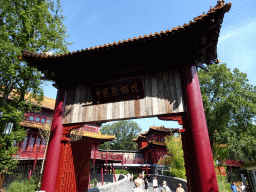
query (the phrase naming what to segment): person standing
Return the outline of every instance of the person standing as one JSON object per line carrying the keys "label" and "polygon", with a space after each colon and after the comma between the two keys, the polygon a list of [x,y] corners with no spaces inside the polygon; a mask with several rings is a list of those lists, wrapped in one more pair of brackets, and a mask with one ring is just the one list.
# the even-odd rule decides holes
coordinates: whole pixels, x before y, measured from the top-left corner
{"label": "person standing", "polygon": [[163,185],[162,183],[163,186],[161,188],[161,192],[171,192],[170,188],[166,185],[166,181],[163,181]]}
{"label": "person standing", "polygon": [[243,182],[241,182],[239,186],[240,192],[245,192],[245,185],[244,187]]}
{"label": "person standing", "polygon": [[158,178],[154,177],[153,182],[153,191],[156,192],[157,192],[158,184],[157,179]]}
{"label": "person standing", "polygon": [[128,182],[130,182],[130,180],[131,176],[129,172],[128,171],[127,178],[128,178]]}
{"label": "person standing", "polygon": [[181,183],[179,183],[179,185],[176,190],[176,192],[185,192],[183,188],[182,187]]}
{"label": "person standing", "polygon": [[235,182],[232,182],[231,186],[230,187],[232,192],[237,192],[237,188],[235,184]]}
{"label": "person standing", "polygon": [[144,180],[145,188],[145,192],[148,192],[148,180],[145,176]]}
{"label": "person standing", "polygon": [[133,174],[132,172],[131,178],[131,182],[133,182]]}
{"label": "person standing", "polygon": [[140,186],[140,182],[136,179],[134,183],[135,187],[133,191],[134,192],[143,192],[143,190]]}

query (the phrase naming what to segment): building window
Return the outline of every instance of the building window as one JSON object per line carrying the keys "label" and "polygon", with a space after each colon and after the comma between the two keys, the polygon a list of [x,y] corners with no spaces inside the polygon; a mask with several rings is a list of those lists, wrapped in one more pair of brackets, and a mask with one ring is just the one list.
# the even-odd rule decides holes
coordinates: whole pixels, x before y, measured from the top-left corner
{"label": "building window", "polygon": [[42,118],[41,121],[41,123],[45,123],[46,119],[44,118]]}
{"label": "building window", "polygon": [[24,142],[23,140],[22,150],[23,152],[26,148],[27,142],[28,137],[25,137]]}
{"label": "building window", "polygon": [[34,121],[34,116],[29,116],[29,120],[32,121]]}
{"label": "building window", "polygon": [[35,138],[31,137],[33,138],[30,138],[29,145],[29,149],[32,150],[33,150],[34,142],[35,142]]}
{"label": "building window", "polygon": [[37,138],[36,142],[37,148],[38,151],[40,148],[41,138]]}
{"label": "building window", "polygon": [[36,116],[35,121],[39,122],[41,120],[39,119],[41,118],[37,117]]}
{"label": "building window", "polygon": [[47,122],[47,124],[51,124],[51,120],[48,119]]}

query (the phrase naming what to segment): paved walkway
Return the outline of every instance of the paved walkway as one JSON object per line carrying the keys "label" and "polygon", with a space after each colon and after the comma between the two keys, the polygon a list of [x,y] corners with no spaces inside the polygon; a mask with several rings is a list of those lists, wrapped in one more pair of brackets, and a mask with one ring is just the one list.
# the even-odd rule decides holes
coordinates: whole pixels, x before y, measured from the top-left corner
{"label": "paved walkway", "polygon": [[[134,188],[134,183],[133,182],[129,182],[129,184],[127,186],[127,190],[124,192],[132,192],[133,186]],[[151,183],[149,183],[149,187],[148,192],[153,192],[153,184]],[[161,186],[159,186],[158,191],[159,192],[160,192]],[[175,192],[177,190],[171,189],[172,192]],[[144,186],[145,186],[144,183],[142,188],[145,189]]]}

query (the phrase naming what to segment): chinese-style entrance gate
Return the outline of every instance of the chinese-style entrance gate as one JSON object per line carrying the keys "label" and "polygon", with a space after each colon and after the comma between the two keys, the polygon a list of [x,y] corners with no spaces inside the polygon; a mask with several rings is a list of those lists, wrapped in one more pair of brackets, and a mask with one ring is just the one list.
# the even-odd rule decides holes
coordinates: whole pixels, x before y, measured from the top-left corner
{"label": "chinese-style entrance gate", "polygon": [[171,119],[179,117],[184,126],[182,133],[184,153],[189,190],[193,192],[204,191],[218,192],[218,189],[213,160],[197,73],[197,67],[203,67],[201,63],[212,64],[217,62],[217,45],[219,33],[224,14],[230,10],[231,3],[226,4],[219,0],[217,5],[207,13],[194,18],[194,21],[179,27],[142,37],[122,41],[115,43],[66,54],[51,56],[36,54],[32,52],[24,51],[21,57],[30,65],[43,72],[46,78],[55,81],[58,88],[58,92],[46,160],[41,190],[48,192],[61,191],[86,191],[88,186],[89,165],[91,146],[90,142],[84,140],[72,148],[72,154],[66,151],[70,144],[69,133],[72,129],[80,128],[84,123],[101,123],[115,120],[150,117],[158,117],[162,119]]}

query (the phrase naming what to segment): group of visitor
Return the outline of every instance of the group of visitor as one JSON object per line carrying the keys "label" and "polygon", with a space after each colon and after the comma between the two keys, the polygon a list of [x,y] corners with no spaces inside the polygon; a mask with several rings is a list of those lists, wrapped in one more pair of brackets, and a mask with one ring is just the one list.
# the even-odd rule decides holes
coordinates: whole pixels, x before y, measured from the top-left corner
{"label": "group of visitor", "polygon": [[237,188],[236,184],[234,183],[236,182],[232,182],[232,183],[230,187],[232,191],[233,192],[245,192],[246,190],[245,191],[245,187],[243,183],[244,182],[241,182],[238,189]]}
{"label": "group of visitor", "polygon": [[[150,175],[149,174],[145,177],[142,176],[144,175],[139,174],[139,177],[134,180],[134,184],[136,186],[133,188],[133,192],[148,192],[149,184],[149,179]],[[161,192],[172,192],[168,186],[166,181],[163,181],[162,186],[160,189]],[[158,182],[156,177],[154,177],[153,180],[153,190],[154,192],[158,192]],[[176,190],[176,192],[185,192],[180,183]],[[142,186],[144,182],[145,188],[145,190],[144,191],[142,187]],[[130,174],[128,174],[128,179],[130,178]]]}
{"label": "group of visitor", "polygon": [[[133,192],[148,192],[149,184],[149,179],[150,175],[149,174],[145,177],[144,178],[144,174],[139,174],[139,177],[134,180],[134,183],[135,187],[133,188]],[[232,182],[231,186],[230,187],[232,192],[246,192],[245,187],[242,181],[237,189],[237,187],[235,183],[236,182]],[[165,181],[163,181],[162,186],[160,189],[161,192],[171,192],[170,188],[167,186],[167,182]],[[158,192],[158,182],[156,177],[154,177],[153,180],[153,190],[154,192]],[[133,173],[131,174],[129,173],[127,174],[128,178],[128,182],[133,182]],[[185,192],[180,183],[176,190],[176,192]],[[142,186],[144,182],[144,191],[142,187]]]}

